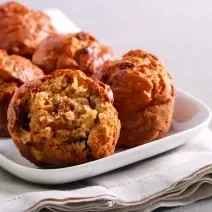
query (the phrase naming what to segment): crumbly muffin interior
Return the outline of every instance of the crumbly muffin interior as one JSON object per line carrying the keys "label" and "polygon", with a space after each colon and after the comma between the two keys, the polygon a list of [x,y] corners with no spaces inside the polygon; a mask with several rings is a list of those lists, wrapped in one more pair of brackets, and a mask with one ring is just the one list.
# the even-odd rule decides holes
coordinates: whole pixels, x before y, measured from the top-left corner
{"label": "crumbly muffin interior", "polygon": [[107,113],[108,104],[111,104],[106,101],[102,101],[102,97],[91,92],[89,86],[85,83],[80,82],[77,75],[69,79],[67,75],[62,75],[62,76],[48,80],[35,92],[32,92],[25,102],[24,110],[25,116],[21,123],[22,129],[22,135],[21,139],[23,143],[34,146],[33,154],[37,160],[42,160],[42,156],[41,153],[43,148],[47,143],[56,146],[62,146],[66,148],[67,154],[83,150],[86,152],[87,157],[90,157],[89,140],[90,140],[89,136],[93,130],[94,132],[101,118],[103,113]]}
{"label": "crumbly muffin interior", "polygon": [[88,134],[90,130],[94,127],[98,112],[95,109],[94,110],[89,102],[89,95],[88,88],[79,85],[76,76],[72,83],[67,84],[67,79],[63,76],[57,79],[53,79],[51,84],[46,83],[37,93],[32,95],[32,99],[34,103],[30,107],[30,112],[28,116],[31,120],[29,124],[31,131],[33,135],[33,140],[50,139],[55,135],[61,142],[66,141],[82,140],[87,139]]}

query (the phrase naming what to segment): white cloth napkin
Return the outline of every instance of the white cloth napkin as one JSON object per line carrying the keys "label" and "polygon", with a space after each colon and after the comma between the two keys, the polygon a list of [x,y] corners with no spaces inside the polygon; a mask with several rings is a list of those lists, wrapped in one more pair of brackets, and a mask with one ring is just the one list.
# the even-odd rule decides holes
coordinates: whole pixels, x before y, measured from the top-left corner
{"label": "white cloth napkin", "polygon": [[136,211],[149,212],[160,207],[168,207],[184,205],[212,196],[212,132],[205,128],[195,139],[180,147],[168,152],[152,158],[111,172],[103,175],[79,182],[57,186],[45,186],[33,184],[21,180],[1,169],[0,170],[0,211],[9,212],[21,212],[25,211],[36,212],[45,208],[51,211],[102,211],[106,210],[113,211]]}

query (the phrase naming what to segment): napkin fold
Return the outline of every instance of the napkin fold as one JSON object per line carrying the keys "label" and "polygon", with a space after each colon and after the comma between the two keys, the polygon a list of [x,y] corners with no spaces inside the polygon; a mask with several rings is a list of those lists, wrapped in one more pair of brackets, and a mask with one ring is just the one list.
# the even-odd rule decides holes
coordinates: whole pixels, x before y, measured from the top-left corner
{"label": "napkin fold", "polygon": [[15,212],[21,212],[26,211],[30,212],[47,211],[59,212],[66,211],[109,211],[113,212],[126,211],[133,211],[150,212],[157,208],[164,207],[169,207],[185,205],[212,196],[212,132],[208,129],[204,129],[195,139],[175,149],[160,155],[108,173],[85,180],[79,182],[61,185],[48,186],[33,184],[22,180],[8,173],[0,168],[0,211]]}

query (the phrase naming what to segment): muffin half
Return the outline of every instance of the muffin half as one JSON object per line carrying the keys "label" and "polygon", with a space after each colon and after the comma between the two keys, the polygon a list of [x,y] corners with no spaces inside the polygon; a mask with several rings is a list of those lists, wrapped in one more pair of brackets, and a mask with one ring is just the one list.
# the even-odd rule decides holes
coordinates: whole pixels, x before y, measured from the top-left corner
{"label": "muffin half", "polygon": [[58,70],[53,74],[40,79],[25,83],[16,92],[10,104],[8,111],[8,118],[9,122],[8,127],[11,135],[21,154],[27,159],[36,165],[42,167],[63,167],[87,162],[91,160],[99,159],[110,155],[114,153],[115,147],[119,136],[120,128],[120,123],[116,109],[112,106],[113,97],[112,92],[107,86],[100,82],[96,82],[84,75],[81,71],[71,70]]}

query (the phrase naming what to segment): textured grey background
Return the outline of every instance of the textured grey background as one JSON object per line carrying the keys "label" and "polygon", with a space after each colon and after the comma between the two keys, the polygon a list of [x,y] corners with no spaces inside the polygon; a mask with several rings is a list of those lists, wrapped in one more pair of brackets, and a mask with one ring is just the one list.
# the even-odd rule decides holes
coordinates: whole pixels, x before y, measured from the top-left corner
{"label": "textured grey background", "polygon": [[[90,32],[96,36],[100,41],[113,47],[118,56],[133,48],[142,48],[152,52],[160,56],[165,62],[169,71],[172,73],[177,86],[201,99],[205,102],[212,108],[212,17],[212,0],[19,0],[23,3],[36,9],[55,8],[59,8],[82,29]],[[208,200],[188,206],[180,208],[176,210],[171,210],[174,212],[193,211],[212,212],[212,200]],[[6,1],[0,0],[1,3]]]}

